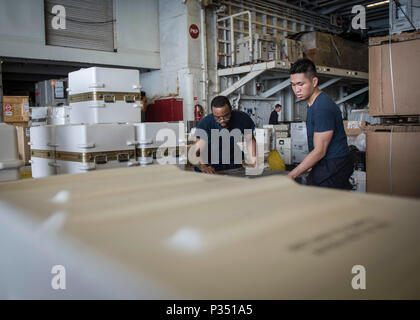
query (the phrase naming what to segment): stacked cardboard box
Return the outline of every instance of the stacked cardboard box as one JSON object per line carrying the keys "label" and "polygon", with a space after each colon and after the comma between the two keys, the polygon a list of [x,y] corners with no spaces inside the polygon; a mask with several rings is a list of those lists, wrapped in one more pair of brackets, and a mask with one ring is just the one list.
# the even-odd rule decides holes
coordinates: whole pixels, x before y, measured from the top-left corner
{"label": "stacked cardboard box", "polygon": [[3,96],[3,106],[4,122],[10,124],[16,125],[15,123],[27,122],[30,120],[29,97],[27,96]]}
{"label": "stacked cardboard box", "polygon": [[420,126],[409,126],[405,125],[391,126],[379,126],[370,126],[367,135],[367,152],[366,156],[367,168],[367,192],[390,194],[390,195],[411,196],[420,197]]}
{"label": "stacked cardboard box", "polygon": [[303,43],[305,56],[309,58],[318,66],[325,66],[366,72],[368,71],[368,53],[367,46],[364,44],[347,40],[335,35],[316,31],[312,31],[301,35],[298,39]]}
{"label": "stacked cardboard box", "polygon": [[[414,32],[391,36],[391,44],[389,37],[383,37],[371,38],[369,42],[369,61],[370,65],[369,82],[370,114],[377,117],[381,117],[383,122],[395,122],[399,125],[385,125],[369,126],[367,136],[367,191],[392,195],[411,196],[420,197],[420,125],[412,125],[404,122],[407,116],[414,116],[417,120],[420,116],[420,91],[417,84],[417,72],[420,68],[420,32]],[[392,116],[392,121],[388,118]]]}
{"label": "stacked cardboard box", "polygon": [[389,37],[383,37],[371,38],[369,42],[369,86],[370,114],[373,116],[399,116],[420,115],[420,90],[418,90],[418,84],[417,75],[420,68],[420,31],[413,33],[408,33],[392,36],[392,41],[389,45]]}

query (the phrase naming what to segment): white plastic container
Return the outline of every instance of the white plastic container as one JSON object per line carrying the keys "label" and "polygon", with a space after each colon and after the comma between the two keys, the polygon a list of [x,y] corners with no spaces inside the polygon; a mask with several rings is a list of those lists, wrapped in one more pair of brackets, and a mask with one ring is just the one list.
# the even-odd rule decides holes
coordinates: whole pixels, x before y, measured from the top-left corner
{"label": "white plastic container", "polygon": [[63,124],[69,124],[69,106],[61,106],[59,107],[48,107],[47,114],[47,123],[50,124],[58,125]]}
{"label": "white plastic container", "polygon": [[21,160],[19,160],[18,154],[17,135],[15,127],[8,125],[4,123],[0,123],[0,182],[20,179],[20,175],[19,168],[23,166],[24,162]]}
{"label": "white plastic container", "polygon": [[173,151],[178,147],[184,147],[186,152],[185,126],[183,122],[144,122],[142,123],[135,123],[136,138],[138,153],[137,159],[141,165],[146,165],[154,163],[158,163],[156,157],[169,156],[169,161],[173,161],[177,163],[186,161],[186,154],[177,159],[175,152],[169,152],[166,156],[165,154],[161,155],[157,149],[165,147],[167,149]]}
{"label": "white plastic container", "polygon": [[30,162],[32,170],[32,178],[41,178],[57,174],[56,173],[55,150],[55,135],[56,125],[45,125],[43,126],[36,126],[30,128],[30,136],[31,158]]}
{"label": "white plastic container", "polygon": [[[141,118],[140,103],[139,98],[141,86],[140,85],[140,75],[138,70],[120,69],[93,67],[69,73],[69,119],[70,123],[79,124],[126,122],[140,122]],[[92,99],[88,100],[83,94],[91,93]]]}
{"label": "white plastic container", "polygon": [[93,170],[97,170],[113,168],[117,168],[133,166],[138,164],[135,158],[136,145],[135,140],[135,130],[133,124],[92,124],[90,125],[60,125],[56,126],[56,135],[55,140],[56,152],[55,157],[57,174],[78,173],[82,173]]}

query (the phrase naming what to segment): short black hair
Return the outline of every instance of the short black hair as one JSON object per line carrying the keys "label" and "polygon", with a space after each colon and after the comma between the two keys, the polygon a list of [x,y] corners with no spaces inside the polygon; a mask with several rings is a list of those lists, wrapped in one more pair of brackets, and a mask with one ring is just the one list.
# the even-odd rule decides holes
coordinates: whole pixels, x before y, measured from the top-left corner
{"label": "short black hair", "polygon": [[281,108],[283,107],[279,104],[277,104],[276,103],[275,108]]}
{"label": "short black hair", "polygon": [[218,108],[222,108],[223,106],[228,105],[231,110],[232,108],[232,107],[229,100],[226,96],[216,96],[216,97],[212,99],[211,106],[212,107]]}
{"label": "short black hair", "polygon": [[316,67],[312,60],[311,60],[307,58],[301,58],[303,59],[299,59],[294,63],[292,65],[289,72],[290,75],[300,73],[304,73],[306,77],[310,78],[311,79],[317,76],[316,71]]}
{"label": "short black hair", "polygon": [[145,91],[141,91],[141,98],[145,97],[146,96],[146,92]]}

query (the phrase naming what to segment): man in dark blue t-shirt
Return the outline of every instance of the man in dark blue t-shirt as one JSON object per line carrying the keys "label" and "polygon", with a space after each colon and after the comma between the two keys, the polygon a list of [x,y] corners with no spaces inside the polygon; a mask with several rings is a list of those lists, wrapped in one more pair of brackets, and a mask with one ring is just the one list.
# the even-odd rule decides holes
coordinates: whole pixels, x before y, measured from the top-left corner
{"label": "man in dark blue t-shirt", "polygon": [[245,113],[237,110],[232,110],[230,102],[225,96],[216,96],[211,103],[212,113],[203,118],[197,126],[195,135],[196,139],[192,152],[194,154],[199,153],[199,157],[195,159],[196,165],[196,171],[213,174],[217,171],[225,170],[242,167],[243,154],[237,144],[245,139],[248,157],[247,162],[250,165],[255,167],[256,161],[256,143],[253,137],[253,132],[255,125],[251,118]]}
{"label": "man in dark blue t-shirt", "polygon": [[316,68],[313,62],[308,59],[300,59],[293,64],[290,71],[290,79],[293,90],[299,100],[304,100],[308,102],[307,111],[307,127],[308,147],[310,152],[305,158],[294,170],[289,173],[289,177],[294,179],[306,172],[310,172],[307,178],[308,185],[312,185],[343,189],[351,189],[349,179],[353,171],[353,162],[350,155],[340,109],[327,95],[318,88],[318,78],[316,74]]}

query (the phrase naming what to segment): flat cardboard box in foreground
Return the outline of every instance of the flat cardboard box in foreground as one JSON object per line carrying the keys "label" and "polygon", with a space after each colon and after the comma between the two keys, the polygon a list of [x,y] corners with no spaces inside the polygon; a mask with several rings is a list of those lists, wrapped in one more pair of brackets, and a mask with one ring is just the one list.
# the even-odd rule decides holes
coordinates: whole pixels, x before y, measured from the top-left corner
{"label": "flat cardboard box in foreground", "polygon": [[[59,176],[0,184],[0,255],[5,258],[0,265],[0,298],[74,299],[108,298],[185,299],[420,299],[420,253],[419,249],[420,200],[364,194],[298,185],[287,177],[277,176],[255,179],[247,179],[187,172],[172,166],[155,165]],[[66,290],[52,290],[53,265],[64,266],[66,273]],[[362,265],[366,272],[366,290],[354,289],[352,268]]]}

